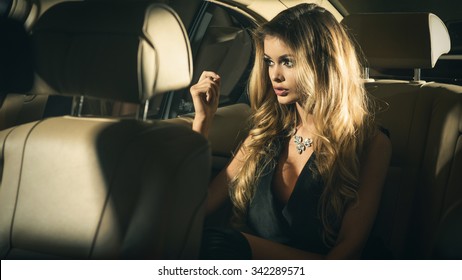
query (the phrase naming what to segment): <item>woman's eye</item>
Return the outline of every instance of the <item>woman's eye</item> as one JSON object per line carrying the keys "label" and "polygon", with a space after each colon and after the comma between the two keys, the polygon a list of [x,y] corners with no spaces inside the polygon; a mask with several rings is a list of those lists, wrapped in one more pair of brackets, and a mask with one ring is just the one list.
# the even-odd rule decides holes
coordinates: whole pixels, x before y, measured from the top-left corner
{"label": "woman's eye", "polygon": [[264,61],[267,66],[271,66],[274,65],[274,62],[269,59],[265,58]]}
{"label": "woman's eye", "polygon": [[288,60],[284,61],[283,60],[283,65],[284,65],[289,68],[292,68],[294,64],[292,61]]}

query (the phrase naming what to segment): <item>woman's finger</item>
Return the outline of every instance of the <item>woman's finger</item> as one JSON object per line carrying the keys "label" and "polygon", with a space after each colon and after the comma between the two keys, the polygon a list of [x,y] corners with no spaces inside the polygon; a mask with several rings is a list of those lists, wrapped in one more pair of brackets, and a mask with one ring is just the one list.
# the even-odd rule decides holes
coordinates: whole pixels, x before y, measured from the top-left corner
{"label": "woman's finger", "polygon": [[210,71],[203,71],[199,79],[199,82],[205,79],[209,79],[213,81],[218,80],[220,78],[219,75],[214,72]]}
{"label": "woman's finger", "polygon": [[193,96],[198,96],[210,93],[215,94],[218,92],[218,85],[213,82],[209,81],[205,83],[203,83],[197,84],[191,87],[191,93]]}
{"label": "woman's finger", "polygon": [[213,90],[218,93],[219,89],[219,79],[215,80],[211,80],[213,79],[208,77],[203,80],[199,82],[191,87],[191,92],[192,94],[196,94],[205,93],[210,90]]}

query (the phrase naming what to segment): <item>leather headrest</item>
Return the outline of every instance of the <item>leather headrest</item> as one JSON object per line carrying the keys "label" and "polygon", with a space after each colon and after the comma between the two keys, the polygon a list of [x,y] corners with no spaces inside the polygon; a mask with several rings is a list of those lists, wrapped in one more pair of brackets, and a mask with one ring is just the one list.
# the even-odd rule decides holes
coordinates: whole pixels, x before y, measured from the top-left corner
{"label": "leather headrest", "polygon": [[343,19],[342,23],[349,29],[356,39],[364,53],[371,67],[394,68],[433,68],[440,55],[450,52],[450,39],[448,31],[446,27],[439,17],[430,13],[399,13],[377,14],[355,14],[349,15]]}
{"label": "leather headrest", "polygon": [[178,15],[166,5],[135,1],[116,2],[112,1],[84,1],[82,2],[65,2],[52,7],[43,15],[34,27],[32,35],[36,56],[36,82],[32,94],[55,94],[85,96],[137,103],[145,101],[157,94],[189,86],[192,75],[192,56],[186,31]]}

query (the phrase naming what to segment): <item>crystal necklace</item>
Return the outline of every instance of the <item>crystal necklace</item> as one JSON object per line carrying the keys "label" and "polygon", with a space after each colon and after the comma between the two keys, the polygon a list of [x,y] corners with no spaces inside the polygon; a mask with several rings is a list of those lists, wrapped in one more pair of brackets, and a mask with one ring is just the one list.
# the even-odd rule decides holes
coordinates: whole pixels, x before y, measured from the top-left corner
{"label": "crystal necklace", "polygon": [[307,147],[311,147],[313,143],[313,140],[310,138],[303,139],[303,137],[296,135],[297,131],[297,128],[294,128],[293,134],[294,136],[294,142],[296,145],[297,152],[300,154],[305,151]]}

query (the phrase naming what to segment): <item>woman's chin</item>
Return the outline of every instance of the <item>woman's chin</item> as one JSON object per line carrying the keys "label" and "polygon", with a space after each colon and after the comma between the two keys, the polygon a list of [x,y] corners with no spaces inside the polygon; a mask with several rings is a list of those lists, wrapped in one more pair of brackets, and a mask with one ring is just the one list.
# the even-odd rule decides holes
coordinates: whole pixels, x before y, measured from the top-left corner
{"label": "woman's chin", "polygon": [[282,105],[288,105],[296,103],[298,100],[298,98],[295,98],[291,96],[287,95],[288,96],[277,96],[278,103]]}

